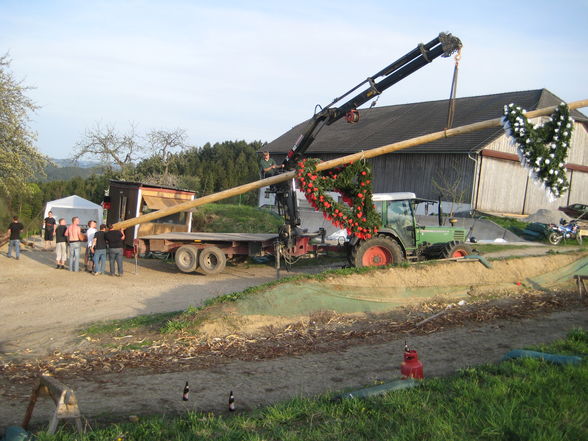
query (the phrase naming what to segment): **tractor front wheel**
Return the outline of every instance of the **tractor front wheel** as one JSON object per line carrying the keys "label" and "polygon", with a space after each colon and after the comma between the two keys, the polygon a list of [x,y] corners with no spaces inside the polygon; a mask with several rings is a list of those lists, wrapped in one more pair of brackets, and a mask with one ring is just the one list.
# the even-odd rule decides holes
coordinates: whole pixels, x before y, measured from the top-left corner
{"label": "tractor front wheel", "polygon": [[473,253],[471,249],[468,245],[458,242],[449,242],[443,251],[443,256],[446,258],[455,258],[464,257]]}
{"label": "tractor front wheel", "polygon": [[401,263],[404,259],[402,250],[397,242],[392,239],[380,237],[379,237],[363,241],[356,247],[354,259],[354,263],[355,267],[383,266]]}

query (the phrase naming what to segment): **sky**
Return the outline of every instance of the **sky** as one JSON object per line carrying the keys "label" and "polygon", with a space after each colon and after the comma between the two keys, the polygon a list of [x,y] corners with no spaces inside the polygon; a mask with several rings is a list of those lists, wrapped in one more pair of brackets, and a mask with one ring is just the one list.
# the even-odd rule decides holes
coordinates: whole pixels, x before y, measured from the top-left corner
{"label": "sky", "polygon": [[[240,1],[156,0],[150,1],[0,0],[0,54],[8,53],[12,61],[11,70],[23,85],[35,87],[27,93],[40,107],[31,117],[30,127],[38,133],[37,149],[53,158],[68,158],[87,129],[109,125],[124,133],[133,124],[136,131],[185,129],[192,145],[237,140],[269,142],[312,115],[316,104],[324,105],[416,47],[435,38],[441,32],[449,32],[463,40],[457,97],[546,88],[567,102],[588,98],[588,0],[563,2],[545,1],[426,1],[411,2],[366,0],[358,1]],[[377,106],[444,99],[449,96],[454,65],[452,58],[440,58],[384,92]]]}

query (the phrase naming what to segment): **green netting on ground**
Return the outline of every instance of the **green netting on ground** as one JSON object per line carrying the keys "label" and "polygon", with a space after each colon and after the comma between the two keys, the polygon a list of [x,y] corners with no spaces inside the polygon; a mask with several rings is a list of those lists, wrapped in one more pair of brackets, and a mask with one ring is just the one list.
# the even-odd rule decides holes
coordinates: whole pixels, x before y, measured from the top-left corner
{"label": "green netting on ground", "polygon": [[[435,297],[441,297],[451,301],[457,301],[467,297],[472,285],[433,286],[425,287],[366,287],[341,285],[311,281],[303,282],[287,282],[273,287],[262,293],[242,299],[235,305],[238,313],[245,315],[265,315],[289,317],[311,314],[315,312],[327,310],[339,313],[373,313],[389,311],[399,307],[422,302]],[[584,257],[555,271],[525,281],[537,289],[548,288],[570,281],[575,273],[588,270],[588,258]],[[512,282],[505,281],[505,283],[488,285],[481,284],[475,286],[496,289],[512,287]]]}
{"label": "green netting on ground", "polygon": [[547,288],[570,281],[575,274],[588,275],[588,257],[584,257],[555,271],[550,272],[530,279],[528,279],[532,284],[542,288]]}
{"label": "green netting on ground", "polygon": [[384,312],[408,304],[421,302],[429,298],[442,295],[455,299],[460,299],[466,297],[468,288],[455,286],[449,287],[401,288],[368,288],[321,284],[316,282],[299,282],[295,283],[285,283],[275,287],[266,292],[243,299],[238,303],[238,312],[245,315],[257,314],[266,315],[277,315],[286,317],[304,315],[323,310],[329,310],[341,313],[368,312]]}

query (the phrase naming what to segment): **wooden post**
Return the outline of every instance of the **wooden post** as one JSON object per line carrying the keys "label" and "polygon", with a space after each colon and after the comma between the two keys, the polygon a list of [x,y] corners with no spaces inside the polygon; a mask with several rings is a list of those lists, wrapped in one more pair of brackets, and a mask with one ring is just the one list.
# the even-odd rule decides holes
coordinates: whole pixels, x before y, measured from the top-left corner
{"label": "wooden post", "polygon": [[281,244],[278,240],[274,244],[275,249],[276,269],[276,279],[278,280],[280,279],[281,259]]}
{"label": "wooden post", "polygon": [[81,421],[81,414],[79,410],[78,403],[73,390],[51,376],[42,375],[37,381],[33,390],[22,425],[25,430],[27,429],[36,403],[39,396],[48,396],[54,401],[56,408],[50,419],[47,432],[51,434],[55,433],[58,423],[60,419],[74,419],[78,432],[82,433],[83,429]]}
{"label": "wooden post", "polygon": [[[436,132],[387,145],[319,163],[317,167],[318,172],[360,160],[371,158],[442,139],[456,136],[502,125],[501,118],[497,118],[476,123]],[[287,181],[295,177],[296,173],[291,171],[285,173],[229,189],[186,202],[114,224],[112,228],[122,230],[143,223],[203,205],[225,199],[267,186]],[[557,106],[552,106],[525,113],[528,118],[548,115],[554,111]],[[588,106],[588,99],[568,103],[570,110]]]}
{"label": "wooden post", "polygon": [[588,276],[584,275],[577,274],[575,277],[577,282],[578,292],[579,296],[581,297],[585,295],[588,295],[588,292],[586,287],[584,283],[585,280],[588,280]]}

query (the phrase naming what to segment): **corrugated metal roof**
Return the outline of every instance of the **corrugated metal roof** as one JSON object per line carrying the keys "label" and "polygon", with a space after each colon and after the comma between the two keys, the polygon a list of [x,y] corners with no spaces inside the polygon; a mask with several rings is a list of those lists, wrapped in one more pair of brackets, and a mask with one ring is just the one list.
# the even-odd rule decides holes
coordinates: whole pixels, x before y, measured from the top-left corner
{"label": "corrugated metal roof", "polygon": [[[441,100],[388,106],[360,110],[360,121],[355,124],[348,124],[343,119],[323,128],[306,154],[321,153],[334,153],[347,154],[369,149],[438,131],[443,130],[447,122],[448,100]],[[503,106],[512,102],[529,111],[558,104],[563,101],[546,89],[531,90],[462,98],[456,100],[453,128],[502,116]],[[401,152],[408,153],[463,153],[480,150],[503,133],[502,128],[492,128],[409,148]],[[298,136],[302,133],[308,121],[304,121],[262,148],[273,153],[285,153],[293,146]],[[573,111],[572,115],[577,121],[588,122],[588,117],[577,111]]]}

